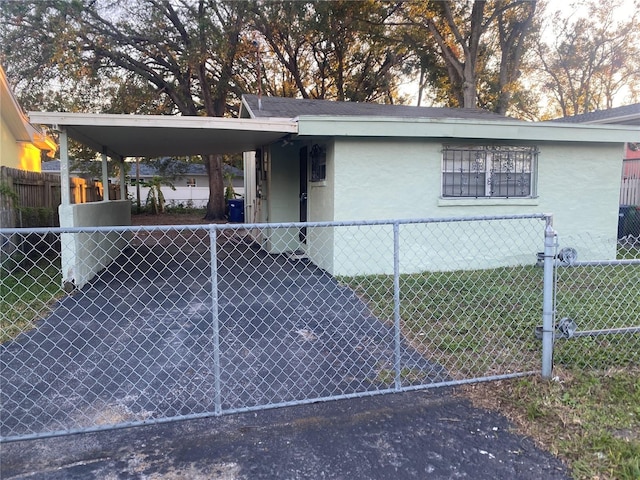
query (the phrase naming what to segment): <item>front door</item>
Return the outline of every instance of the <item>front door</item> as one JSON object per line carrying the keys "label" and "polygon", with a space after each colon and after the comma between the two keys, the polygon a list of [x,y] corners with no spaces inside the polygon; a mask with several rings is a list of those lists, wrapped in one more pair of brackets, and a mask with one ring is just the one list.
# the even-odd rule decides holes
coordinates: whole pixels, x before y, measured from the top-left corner
{"label": "front door", "polygon": [[[306,147],[301,148],[299,153],[300,167],[299,206],[299,212],[300,222],[307,222],[307,202],[308,168],[308,148]],[[306,245],[306,227],[301,227],[299,234],[299,240]]]}

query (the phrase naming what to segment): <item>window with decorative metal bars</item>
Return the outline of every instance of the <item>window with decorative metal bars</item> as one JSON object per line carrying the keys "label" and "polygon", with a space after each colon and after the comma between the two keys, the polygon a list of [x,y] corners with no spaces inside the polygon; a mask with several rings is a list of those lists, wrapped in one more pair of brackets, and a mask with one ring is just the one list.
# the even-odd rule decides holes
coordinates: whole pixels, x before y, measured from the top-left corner
{"label": "window with decorative metal bars", "polygon": [[457,146],[445,145],[443,149],[442,176],[442,197],[499,197],[503,198],[518,197],[531,197],[535,196],[538,149],[534,146],[508,146],[504,145],[492,146],[483,145],[479,146]]}

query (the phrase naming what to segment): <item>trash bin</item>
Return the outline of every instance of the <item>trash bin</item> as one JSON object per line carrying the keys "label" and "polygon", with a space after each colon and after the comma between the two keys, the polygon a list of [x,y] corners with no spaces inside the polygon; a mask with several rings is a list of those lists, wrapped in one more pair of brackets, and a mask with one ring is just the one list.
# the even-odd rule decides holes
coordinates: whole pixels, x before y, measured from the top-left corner
{"label": "trash bin", "polygon": [[244,223],[244,199],[232,199],[227,201],[228,202],[229,220],[232,223]]}
{"label": "trash bin", "polygon": [[619,208],[618,239],[628,236],[640,237],[640,206],[621,205]]}
{"label": "trash bin", "polygon": [[618,230],[617,234],[617,238],[620,239],[624,236],[624,229],[626,217],[628,213],[630,206],[626,205],[620,205],[619,208]]}

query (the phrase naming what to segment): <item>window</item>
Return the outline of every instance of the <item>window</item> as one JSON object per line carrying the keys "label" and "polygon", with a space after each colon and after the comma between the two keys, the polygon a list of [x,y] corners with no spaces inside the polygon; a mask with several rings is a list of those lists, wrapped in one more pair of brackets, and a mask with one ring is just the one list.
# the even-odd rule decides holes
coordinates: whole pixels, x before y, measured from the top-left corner
{"label": "window", "polygon": [[196,178],[192,177],[186,179],[186,185],[189,187],[196,187]]}
{"label": "window", "polygon": [[445,146],[443,150],[442,177],[442,197],[499,197],[503,198],[518,197],[531,197],[535,195],[535,177],[538,151],[536,147],[524,146]]}
{"label": "window", "polygon": [[315,144],[311,148],[310,154],[311,160],[311,182],[318,182],[326,180],[326,147]]}

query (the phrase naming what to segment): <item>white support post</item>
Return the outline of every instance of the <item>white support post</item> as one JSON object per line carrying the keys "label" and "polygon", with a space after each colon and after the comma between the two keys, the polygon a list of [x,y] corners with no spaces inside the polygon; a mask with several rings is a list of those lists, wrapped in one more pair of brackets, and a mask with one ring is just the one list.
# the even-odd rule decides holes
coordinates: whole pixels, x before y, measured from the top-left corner
{"label": "white support post", "polygon": [[126,197],[126,186],[125,181],[126,183],[125,166],[125,158],[121,156],[120,161],[120,199],[125,201]]}
{"label": "white support post", "polygon": [[108,165],[107,152],[106,147],[103,147],[102,156],[102,172],[103,194],[103,201],[109,201],[109,182]]}
{"label": "white support post", "polygon": [[69,173],[68,138],[66,129],[61,128],[59,134],[60,156],[60,167],[61,189],[61,205],[66,206],[71,204],[70,180]]}

